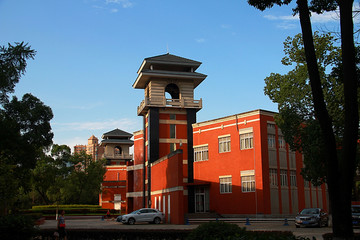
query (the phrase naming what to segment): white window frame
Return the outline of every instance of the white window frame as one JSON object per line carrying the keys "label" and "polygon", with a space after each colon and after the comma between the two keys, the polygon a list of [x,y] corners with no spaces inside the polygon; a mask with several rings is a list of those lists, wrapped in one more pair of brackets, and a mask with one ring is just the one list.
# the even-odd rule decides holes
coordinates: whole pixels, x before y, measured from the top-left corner
{"label": "white window frame", "polygon": [[276,138],[275,134],[268,134],[268,148],[276,148]]}
{"label": "white window frame", "polygon": [[232,176],[220,176],[219,178],[220,194],[232,193]]}
{"label": "white window frame", "polygon": [[287,171],[288,170],[282,169],[280,171],[280,185],[283,186],[288,186],[288,182]]}
{"label": "white window frame", "polygon": [[277,169],[273,168],[269,169],[270,185],[271,186],[278,186],[278,180]]}
{"label": "white window frame", "polygon": [[249,192],[255,192],[256,190],[255,173],[255,171],[253,170],[248,170],[246,171],[241,171],[240,176],[241,176],[241,180],[242,192],[246,193]]}
{"label": "white window frame", "polygon": [[244,133],[240,134],[240,148],[241,150],[248,149],[252,149],[253,147],[253,132],[247,132],[249,133]]}
{"label": "white window frame", "polygon": [[203,161],[205,161],[209,159],[208,154],[208,145],[203,145],[205,146],[195,146],[194,149],[194,162]]}
{"label": "white window frame", "polygon": [[227,152],[231,152],[231,136],[229,135],[225,135],[227,136],[220,136],[218,137],[219,149],[219,153]]}
{"label": "white window frame", "polygon": [[278,142],[280,150],[281,149],[285,149],[286,147],[286,143],[284,139],[284,136],[280,135],[278,137]]}

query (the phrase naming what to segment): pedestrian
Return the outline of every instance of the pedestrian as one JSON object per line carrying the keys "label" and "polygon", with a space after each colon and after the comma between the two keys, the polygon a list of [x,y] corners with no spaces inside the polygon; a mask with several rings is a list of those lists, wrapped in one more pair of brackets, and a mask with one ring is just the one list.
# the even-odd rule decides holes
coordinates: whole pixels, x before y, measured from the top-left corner
{"label": "pedestrian", "polygon": [[108,221],[111,217],[110,210],[108,209],[107,214],[106,213],[107,216]]}
{"label": "pedestrian", "polygon": [[[65,215],[65,211],[63,210],[62,209],[61,214],[58,218],[57,225],[58,232],[60,239],[68,240],[67,239],[67,234],[65,228],[66,227],[64,213]],[[57,236],[56,239],[59,239]]]}

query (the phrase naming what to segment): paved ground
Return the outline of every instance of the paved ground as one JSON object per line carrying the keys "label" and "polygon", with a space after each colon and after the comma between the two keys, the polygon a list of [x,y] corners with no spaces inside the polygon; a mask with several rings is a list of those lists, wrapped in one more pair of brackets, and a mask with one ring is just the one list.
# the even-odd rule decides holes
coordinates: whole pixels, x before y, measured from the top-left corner
{"label": "paved ground", "polygon": [[[160,225],[149,224],[145,224],[125,225],[120,223],[113,220],[103,220],[99,217],[100,218],[96,218],[72,219],[66,218],[66,225],[67,229],[133,229],[193,229],[197,227],[197,224],[185,225],[159,224]],[[317,228],[295,228],[293,222],[289,222],[289,226],[284,226],[284,222],[268,222],[264,223],[258,222],[254,222],[249,225],[245,225],[245,223],[237,223],[241,227],[246,227],[247,230],[259,230],[282,231],[292,231],[295,236],[301,236],[310,238],[312,240],[314,236],[318,240],[322,239],[322,234],[332,232],[332,229],[329,227]],[[40,229],[56,229],[56,220],[45,220],[44,224],[40,225]],[[354,232],[360,232],[360,229],[355,229]]]}

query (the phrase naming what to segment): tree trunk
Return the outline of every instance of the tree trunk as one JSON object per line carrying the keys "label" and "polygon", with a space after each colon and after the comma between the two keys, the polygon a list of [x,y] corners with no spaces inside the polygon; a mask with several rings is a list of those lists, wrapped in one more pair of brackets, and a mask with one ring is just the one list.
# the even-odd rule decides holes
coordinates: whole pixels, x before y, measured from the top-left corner
{"label": "tree trunk", "polygon": [[344,196],[351,195],[351,184],[350,187],[350,192],[348,187],[344,187],[343,183],[343,179],[346,178],[346,169],[339,169],[339,165],[336,147],[336,142],[332,127],[332,122],[327,110],[322,89],[320,75],[318,69],[317,61],[313,41],[312,31],[310,17],[307,0],[297,0],[298,7],[306,57],[306,59],[313,99],[316,118],[318,119],[321,128],[323,141],[325,146],[325,155],[327,162],[327,178],[330,206],[332,213],[333,225],[332,223],[334,237],[337,239],[350,239],[353,237],[353,233],[351,221],[351,212],[346,210],[350,208],[350,202],[345,201]]}
{"label": "tree trunk", "polygon": [[[358,81],[356,70],[355,57],[355,50],[353,32],[353,21],[352,12],[353,0],[338,0],[340,11],[341,41],[342,55],[342,62],[343,64],[342,69],[344,88],[345,110],[345,120],[343,141],[342,145],[343,147],[343,151],[339,165],[342,177],[341,182],[343,193],[341,194],[344,208],[342,211],[343,216],[351,216],[342,219],[344,225],[346,224],[348,228],[352,227],[351,212],[351,198],[352,188],[354,184],[354,178],[356,166],[356,161],[357,143],[359,122],[357,97]],[[335,233],[334,231],[334,236],[338,236]]]}

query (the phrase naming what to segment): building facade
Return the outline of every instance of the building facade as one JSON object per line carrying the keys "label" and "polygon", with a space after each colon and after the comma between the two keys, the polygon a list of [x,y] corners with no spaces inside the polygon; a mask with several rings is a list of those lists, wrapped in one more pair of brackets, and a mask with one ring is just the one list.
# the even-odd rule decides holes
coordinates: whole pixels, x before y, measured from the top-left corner
{"label": "building facade", "polygon": [[101,159],[106,159],[106,171],[102,185],[102,189],[101,193],[99,197],[99,203],[102,208],[111,209],[117,210],[122,213],[125,212],[126,206],[126,196],[127,170],[126,166],[127,162],[132,160],[133,156],[130,152],[130,147],[134,146],[133,145],[133,141],[131,139],[133,135],[119,129],[115,129],[102,135],[102,140],[99,149],[102,149]]}
{"label": "building facade", "polygon": [[275,113],[262,110],[257,110],[198,123],[196,121],[196,114],[202,107],[202,100],[194,100],[194,90],[207,76],[195,71],[202,63],[188,59],[169,54],[144,59],[138,71],[138,76],[132,87],[136,89],[144,89],[144,98],[136,111],[143,119],[143,129],[134,133],[134,160],[126,162],[126,211],[130,212],[143,207],[154,207],[165,213],[167,223],[183,224],[186,213],[216,213],[224,216],[237,215],[285,215],[294,214],[306,207],[321,207],[328,210],[327,186],[315,187],[303,179],[300,173],[303,163],[302,155],[290,150],[274,120]]}
{"label": "building facade", "polygon": [[316,187],[303,179],[300,173],[303,166],[303,159],[301,154],[290,150],[284,139],[282,132],[275,124],[274,117],[276,113],[262,110],[253,111],[193,124],[194,152],[195,156],[194,163],[194,179],[204,182],[204,185],[195,187],[195,212],[216,212],[223,215],[242,214],[260,214],[283,215],[296,214],[302,209],[308,207],[317,207],[328,209],[327,189],[324,185]]}

